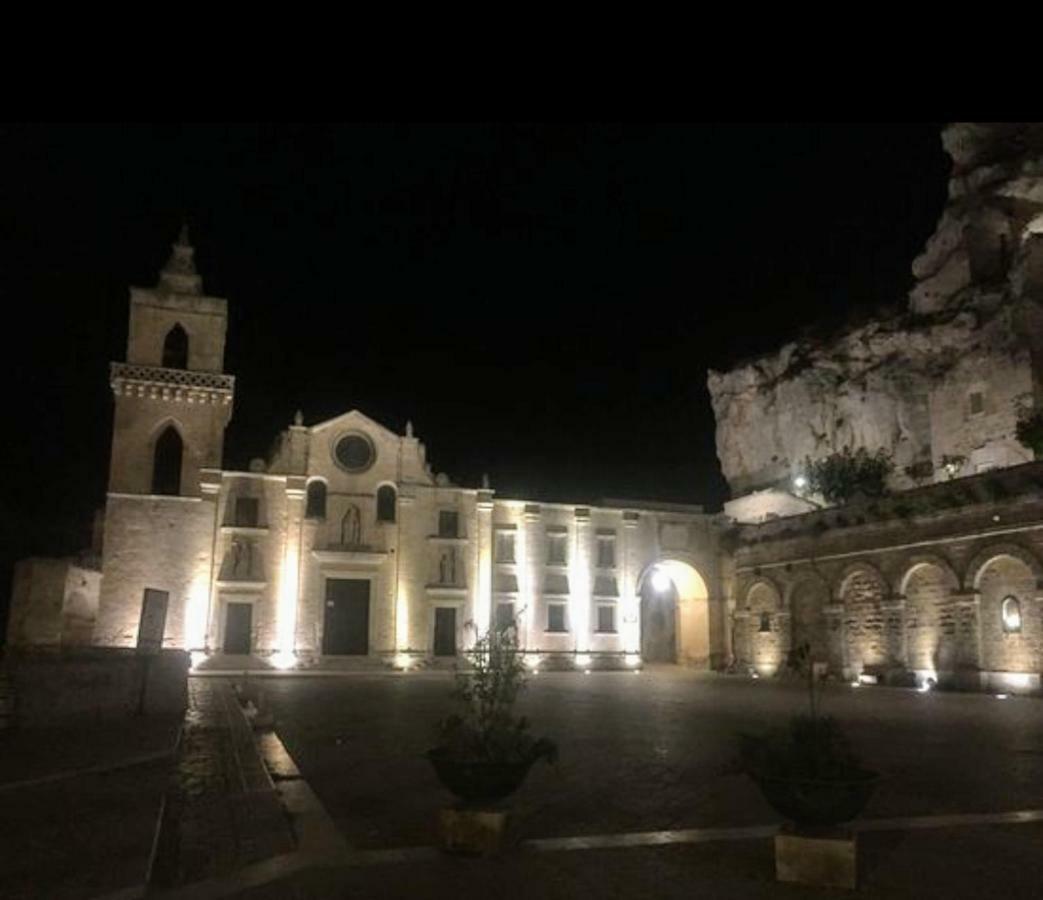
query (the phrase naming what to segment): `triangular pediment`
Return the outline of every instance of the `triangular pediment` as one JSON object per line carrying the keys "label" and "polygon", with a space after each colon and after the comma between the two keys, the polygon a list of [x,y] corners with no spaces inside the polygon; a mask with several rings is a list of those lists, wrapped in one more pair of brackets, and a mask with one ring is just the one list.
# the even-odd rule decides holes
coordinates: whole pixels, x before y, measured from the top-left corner
{"label": "triangular pediment", "polygon": [[353,428],[365,429],[374,432],[379,432],[391,438],[399,439],[400,435],[356,409],[354,409],[309,427],[312,433]]}

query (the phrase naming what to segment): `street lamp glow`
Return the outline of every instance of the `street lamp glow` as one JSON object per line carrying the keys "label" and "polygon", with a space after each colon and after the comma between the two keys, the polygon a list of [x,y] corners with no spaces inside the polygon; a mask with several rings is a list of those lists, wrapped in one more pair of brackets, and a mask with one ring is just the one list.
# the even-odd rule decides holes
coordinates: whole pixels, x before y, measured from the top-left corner
{"label": "street lamp glow", "polygon": [[794,487],[799,490],[803,490],[807,485],[807,480],[806,476],[802,474],[798,474],[798,475],[794,477],[793,482]]}
{"label": "street lamp glow", "polygon": [[653,573],[652,578],[652,585],[654,590],[659,593],[664,593],[669,590],[672,585],[672,581],[665,571],[657,568]]}

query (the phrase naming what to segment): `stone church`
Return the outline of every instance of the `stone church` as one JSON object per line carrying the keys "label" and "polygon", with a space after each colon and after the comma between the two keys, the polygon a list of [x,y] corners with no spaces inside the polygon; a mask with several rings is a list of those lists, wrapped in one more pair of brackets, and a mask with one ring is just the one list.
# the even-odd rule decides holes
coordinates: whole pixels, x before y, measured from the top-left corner
{"label": "stone church", "polygon": [[[238,472],[222,468],[223,438],[234,411],[235,378],[223,370],[227,301],[206,295],[184,231],[153,289],[132,288],[126,361],[111,363],[115,411],[107,501],[97,535],[98,561],[29,559],[16,567],[8,645],[184,648],[199,666],[328,667],[378,665],[406,668],[454,658],[487,629],[513,625],[532,667],[609,668],[662,660],[767,677],[788,671],[794,647],[807,644],[820,673],[845,680],[1037,691],[1043,657],[1043,466],[1018,436],[1018,425],[1043,405],[1043,128],[955,124],[942,134],[953,164],[947,207],[913,270],[916,280],[906,308],[824,339],[805,339],[710,378],[720,461],[734,497],[718,515],[690,506],[610,501],[594,506],[501,497],[488,483],[463,487],[432,471],[413,427],[398,435],[357,410],[310,425],[299,416],[279,435],[269,456]],[[807,488],[805,467],[846,449],[878,451],[893,463],[886,495],[830,504]]]}
{"label": "stone church", "polygon": [[430,469],[424,445],[410,425],[399,435],[357,410],[309,425],[298,415],[278,437],[268,458],[252,460],[247,472],[222,469],[223,438],[234,409],[235,377],[223,371],[228,302],[206,295],[184,230],[154,288],[131,290],[126,362],[111,363],[110,380],[115,405],[110,469],[98,573],[71,561],[27,559],[18,565],[8,636],[9,645],[84,643],[115,647],[168,647],[192,650],[197,663],[242,665],[244,656],[277,668],[383,663],[402,668],[457,655],[489,628],[514,626],[531,666],[624,667],[648,659],[678,659],[701,666],[723,666],[723,607],[709,587],[719,583],[714,519],[694,506],[609,502],[600,506],[537,502],[500,496],[487,484],[463,487]]}

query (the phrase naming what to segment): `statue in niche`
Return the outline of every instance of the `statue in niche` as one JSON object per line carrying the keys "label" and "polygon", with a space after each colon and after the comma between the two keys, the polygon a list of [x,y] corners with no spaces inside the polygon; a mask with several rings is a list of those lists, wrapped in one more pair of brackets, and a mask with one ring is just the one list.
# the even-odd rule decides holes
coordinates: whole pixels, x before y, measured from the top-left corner
{"label": "statue in niche", "polygon": [[440,584],[456,584],[456,558],[455,549],[451,548],[442,553],[439,564]]}
{"label": "statue in niche", "polygon": [[233,576],[249,575],[252,570],[253,564],[253,549],[252,542],[246,541],[240,538],[234,538],[231,545],[232,571]]}
{"label": "statue in niche", "polygon": [[347,509],[341,523],[341,544],[348,546],[360,546],[362,542],[361,523],[361,515],[358,506],[354,504],[350,504]]}

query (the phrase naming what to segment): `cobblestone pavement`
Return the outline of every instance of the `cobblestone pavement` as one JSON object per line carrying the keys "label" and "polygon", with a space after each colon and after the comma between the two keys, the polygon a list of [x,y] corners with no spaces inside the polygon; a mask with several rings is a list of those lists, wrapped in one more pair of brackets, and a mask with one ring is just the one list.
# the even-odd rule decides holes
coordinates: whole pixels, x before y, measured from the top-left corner
{"label": "cobblestone pavement", "polygon": [[231,873],[240,867],[295,849],[291,829],[276,792],[255,749],[251,731],[239,715],[230,680],[194,678],[189,681],[189,703],[176,770],[168,793],[153,874],[153,885],[171,887]]}
{"label": "cobblestone pavement", "polygon": [[[170,758],[147,764],[79,775],[32,786],[11,788],[0,792],[0,898],[51,898],[55,900],[92,897],[144,882],[163,794],[169,779]],[[125,759],[103,738],[104,752],[94,740],[95,729],[46,729],[49,739],[63,738],[62,746],[44,748],[43,736],[24,733],[18,739],[19,756],[12,757],[12,771],[37,777],[53,773],[54,764],[63,770],[77,763],[112,764]],[[19,754],[39,740],[40,758],[36,764]],[[155,749],[155,744],[140,737],[129,749]],[[0,753],[7,764],[6,747],[0,742]]]}
{"label": "cobblestone pavement", "polygon": [[143,759],[172,753],[181,722],[180,718],[156,718],[148,717],[106,721],[100,724],[90,721],[72,725],[21,729],[0,734],[0,787],[14,783],[58,777],[73,772],[124,765]]}
{"label": "cobblestone pavement", "polygon": [[450,858],[375,867],[318,869],[235,895],[246,900],[323,900],[327,898],[426,900],[433,898],[490,897],[496,900],[574,898],[627,898],[741,900],[805,898],[887,900],[922,900],[941,896],[949,900],[980,900],[989,897],[1023,900],[1040,897],[1043,880],[1043,826],[1023,825],[877,833],[863,836],[860,843],[860,884],[857,893],[776,883],[770,839],[686,846],[550,853],[516,853],[485,860]]}
{"label": "cobblestone pavement", "polygon": [[[801,685],[701,675],[674,667],[640,673],[542,674],[532,680],[519,706],[532,720],[535,734],[548,734],[560,743],[560,760],[556,766],[537,765],[513,801],[516,839],[683,828],[768,824],[779,820],[745,776],[726,773],[737,731],[760,729],[806,707]],[[436,810],[449,800],[422,754],[431,746],[434,723],[450,709],[448,674],[416,674],[272,679],[263,682],[284,744],[352,847],[363,848],[432,845]],[[1043,704],[1035,699],[998,700],[989,695],[925,694],[894,689],[836,685],[825,690],[821,705],[844,725],[865,762],[885,775],[865,815],[872,817],[995,811],[1043,807]]]}

